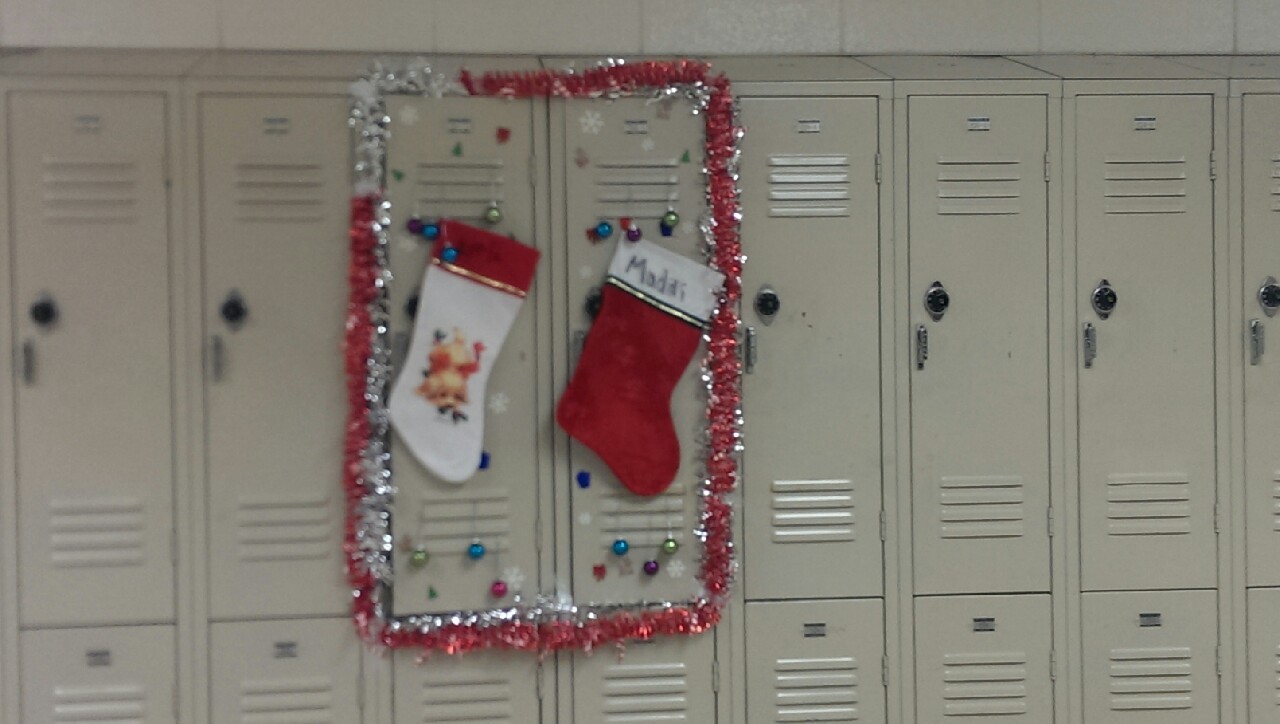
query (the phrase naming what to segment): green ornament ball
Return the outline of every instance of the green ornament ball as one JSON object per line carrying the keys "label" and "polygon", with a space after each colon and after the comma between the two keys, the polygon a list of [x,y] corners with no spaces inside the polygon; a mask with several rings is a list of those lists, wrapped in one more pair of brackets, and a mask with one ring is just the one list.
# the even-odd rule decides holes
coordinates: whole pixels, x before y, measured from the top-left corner
{"label": "green ornament ball", "polygon": [[429,562],[430,556],[428,552],[423,548],[419,548],[412,551],[409,560],[411,566],[415,568],[422,568]]}
{"label": "green ornament ball", "polygon": [[661,220],[662,225],[669,227],[674,227],[678,225],[680,221],[680,217],[678,213],[673,210],[665,213]]}
{"label": "green ornament ball", "polygon": [[679,550],[679,543],[673,538],[666,538],[661,545],[661,549],[664,554],[671,555],[675,553]]}
{"label": "green ornament ball", "polygon": [[502,221],[504,215],[498,206],[494,205],[485,210],[484,217],[485,221],[490,224],[496,224]]}

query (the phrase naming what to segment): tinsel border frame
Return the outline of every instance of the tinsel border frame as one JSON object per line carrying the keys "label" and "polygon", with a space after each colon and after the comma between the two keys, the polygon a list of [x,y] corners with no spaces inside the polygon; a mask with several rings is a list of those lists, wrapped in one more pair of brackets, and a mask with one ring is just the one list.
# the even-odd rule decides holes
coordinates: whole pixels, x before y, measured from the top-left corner
{"label": "tinsel border frame", "polygon": [[[590,650],[605,643],[708,631],[719,621],[736,571],[730,497],[738,484],[742,449],[741,366],[739,347],[742,256],[740,239],[739,142],[743,135],[729,81],[722,75],[710,77],[708,64],[688,60],[632,63],[611,59],[585,71],[490,72],[478,77],[463,69],[456,77],[434,71],[424,60],[393,68],[376,63],[368,74],[352,84],[350,124],[357,131],[350,233],[350,292],[345,337],[348,413],[344,451],[343,480],[346,502],[344,562],[352,592],[353,620],[361,637],[373,645],[457,654],[487,648],[547,652],[565,649]],[[466,95],[517,99],[534,97],[688,99],[705,123],[706,212],[699,224],[709,265],[723,273],[726,281],[704,338],[708,348],[701,367],[707,395],[699,525],[694,532],[703,542],[698,594],[684,602],[645,602],[621,605],[577,604],[563,597],[540,595],[531,603],[493,609],[393,617],[387,615],[386,594],[393,582],[391,512],[395,494],[388,441],[389,422],[385,399],[391,375],[388,335],[387,252],[391,205],[385,198],[386,147],[391,123],[384,101],[387,93],[423,96]]]}

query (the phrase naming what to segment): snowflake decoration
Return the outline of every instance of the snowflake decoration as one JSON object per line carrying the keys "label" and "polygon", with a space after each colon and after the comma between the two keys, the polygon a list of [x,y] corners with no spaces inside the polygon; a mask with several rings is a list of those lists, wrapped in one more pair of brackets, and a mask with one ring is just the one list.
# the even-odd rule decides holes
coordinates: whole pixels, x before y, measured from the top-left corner
{"label": "snowflake decoration", "polygon": [[415,105],[407,105],[401,109],[399,116],[399,121],[406,126],[413,126],[420,118],[418,110]]}
{"label": "snowflake decoration", "polygon": [[579,270],[579,274],[582,279],[587,279],[591,277],[594,273],[593,269],[589,266],[583,265]]}
{"label": "snowflake decoration", "polygon": [[410,235],[400,235],[398,247],[405,252],[411,252],[419,247],[418,238]]}
{"label": "snowflake decoration", "polygon": [[578,517],[579,524],[585,526],[589,526],[593,519],[591,513],[583,511]]}
{"label": "snowflake decoration", "polygon": [[519,567],[512,566],[503,570],[503,579],[513,591],[521,590],[525,577]]}
{"label": "snowflake decoration", "polygon": [[686,221],[681,224],[681,230],[683,234],[689,235],[693,234],[695,229],[695,225],[693,221]]}
{"label": "snowflake decoration", "polygon": [[586,110],[579,119],[581,127],[583,133],[594,135],[598,135],[604,126],[604,120],[599,112],[592,110]]}
{"label": "snowflake decoration", "polygon": [[666,569],[670,578],[677,579],[682,578],[685,571],[685,567],[682,561],[677,559],[667,564]]}
{"label": "snowflake decoration", "polygon": [[649,152],[653,151],[656,145],[652,138],[646,138],[642,141],[641,146],[644,151]]}
{"label": "snowflake decoration", "polygon": [[504,392],[499,391],[490,396],[488,403],[488,408],[490,412],[496,415],[500,415],[505,413],[509,410],[510,397]]}

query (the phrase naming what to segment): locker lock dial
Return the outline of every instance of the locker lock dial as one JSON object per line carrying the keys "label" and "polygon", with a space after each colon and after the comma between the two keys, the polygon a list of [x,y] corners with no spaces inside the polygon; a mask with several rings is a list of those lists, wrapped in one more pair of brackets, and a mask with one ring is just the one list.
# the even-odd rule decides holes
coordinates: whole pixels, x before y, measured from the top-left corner
{"label": "locker lock dial", "polygon": [[1104,320],[1108,318],[1116,307],[1118,300],[1118,295],[1107,280],[1103,279],[1096,288],[1093,293],[1091,299],[1093,308],[1100,318]]}
{"label": "locker lock dial", "polygon": [[1275,315],[1280,308],[1280,285],[1274,277],[1267,277],[1258,292],[1258,301],[1263,310],[1268,317]]}
{"label": "locker lock dial", "polygon": [[925,308],[934,322],[940,321],[949,307],[950,301],[949,294],[943,285],[940,281],[934,281],[926,291],[924,299]]}
{"label": "locker lock dial", "polygon": [[781,306],[781,302],[779,297],[775,290],[770,287],[766,286],[760,289],[757,293],[754,300],[754,308],[757,314],[766,321],[771,321],[774,316],[780,311]]}
{"label": "locker lock dial", "polygon": [[41,297],[31,306],[30,311],[31,318],[39,327],[47,329],[55,324],[58,318],[59,314],[57,306],[54,300],[50,297],[46,295]]}
{"label": "locker lock dial", "polygon": [[231,291],[220,307],[220,313],[225,322],[233,329],[239,328],[248,316],[248,309],[241,295],[236,291]]}

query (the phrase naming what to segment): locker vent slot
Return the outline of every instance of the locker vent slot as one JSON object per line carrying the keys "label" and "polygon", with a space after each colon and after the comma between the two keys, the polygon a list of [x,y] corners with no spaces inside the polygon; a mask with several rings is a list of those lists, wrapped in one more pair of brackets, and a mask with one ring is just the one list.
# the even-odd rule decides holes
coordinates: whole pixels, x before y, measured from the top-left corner
{"label": "locker vent slot", "polygon": [[143,722],[148,716],[145,687],[134,685],[73,686],[57,685],[54,689],[52,721],[70,724],[81,724],[85,722]]}
{"label": "locker vent slot", "polygon": [[246,223],[319,222],[327,218],[328,213],[325,183],[325,169],[322,164],[303,159],[273,161],[261,160],[237,162],[235,166],[235,197],[236,219]]}
{"label": "locker vent slot", "polygon": [[274,495],[243,495],[238,498],[236,513],[237,535],[240,560],[246,562],[321,560],[331,557],[333,544],[334,508],[331,496],[319,495],[278,494]]}
{"label": "locker vent slot", "polygon": [[943,476],[939,483],[940,504],[939,508],[941,537],[946,538],[1015,538],[1024,536],[1024,486],[1022,476]]}
{"label": "locker vent slot", "polygon": [[1182,647],[1114,649],[1110,652],[1110,706],[1113,711],[1173,710],[1192,709],[1193,695],[1191,649]]}
{"label": "locker vent slot", "polygon": [[1105,212],[1109,214],[1177,214],[1186,212],[1186,161],[1184,157],[1173,159],[1109,159],[1105,161],[1104,184]]}
{"label": "locker vent slot", "polygon": [[333,718],[333,684],[327,677],[309,677],[305,678],[244,681],[241,685],[240,708],[243,722],[270,722],[274,724],[337,724]]}
{"label": "locker vent slot", "polygon": [[43,191],[44,219],[49,222],[94,223],[109,223],[132,222],[138,217],[139,171],[136,163],[125,160],[95,160],[62,158],[46,156],[43,163]]}
{"label": "locker vent slot", "polygon": [[1272,509],[1273,521],[1273,530],[1280,533],[1280,471],[1276,471],[1273,475],[1273,505]]}
{"label": "locker vent slot", "polygon": [[971,158],[939,157],[937,161],[937,179],[938,215],[1016,215],[1022,213],[1021,198],[1021,183],[1022,179],[1021,160],[1014,158],[991,158],[979,159]]}
{"label": "locker vent slot", "polygon": [[769,216],[774,217],[809,218],[822,217],[849,217],[850,211],[849,157],[845,155],[800,155],[774,154],[769,156]]}
{"label": "locker vent slot", "polygon": [[621,664],[610,666],[604,676],[604,722],[688,721],[689,694],[686,665],[680,662],[645,664]]}
{"label": "locker vent slot", "polygon": [[943,684],[944,712],[946,716],[988,716],[1025,714],[1028,710],[1027,669],[1027,656],[1020,652],[999,653],[948,654],[944,656]]}
{"label": "locker vent slot", "polygon": [[479,674],[451,673],[444,677],[435,677],[423,683],[420,699],[422,724],[452,724],[464,722],[511,722],[523,720],[523,716],[517,717],[512,702],[512,688],[509,680],[498,676]]}
{"label": "locker vent slot", "polygon": [[854,722],[860,720],[859,664],[854,657],[834,657],[830,658],[785,658],[776,660],[774,693],[775,713],[771,721],[780,722]]}
{"label": "locker vent slot", "polygon": [[144,503],[138,498],[129,497],[88,498],[53,500],[50,505],[51,557],[52,565],[63,568],[141,566],[146,556],[146,516]]}
{"label": "locker vent slot", "polygon": [[1107,509],[1109,534],[1114,536],[1187,535],[1191,533],[1191,488],[1186,476],[1181,474],[1156,475],[1144,474],[1114,474],[1109,476],[1107,487]]}
{"label": "locker vent slot", "polygon": [[480,219],[491,204],[505,202],[504,162],[500,159],[470,159],[466,160],[437,160],[417,164],[414,194],[415,207],[406,211],[428,216],[445,215],[466,219]]}
{"label": "locker vent slot", "polygon": [[679,160],[673,156],[669,158],[611,159],[598,160],[595,164],[598,172],[595,178],[597,207],[596,212],[602,218],[629,217],[640,220],[658,220],[670,209],[679,206]]}
{"label": "locker vent slot", "polygon": [[852,481],[845,479],[824,480],[777,480],[772,483],[772,539],[774,543],[819,543],[853,541],[855,537],[854,488]]}
{"label": "locker vent slot", "polygon": [[1271,210],[1274,212],[1280,212],[1280,154],[1275,154],[1272,158],[1271,177],[1272,181],[1271,194]]}
{"label": "locker vent slot", "polygon": [[415,536],[431,551],[455,551],[461,555],[472,541],[481,540],[489,553],[501,553],[511,549],[511,507],[508,490],[501,490],[479,491],[472,495],[426,500],[422,506],[418,529]]}
{"label": "locker vent slot", "polygon": [[635,496],[619,486],[607,492],[602,492],[600,534],[601,545],[607,548],[618,538],[625,538],[634,549],[658,546],[668,537],[672,537],[682,544],[686,543],[684,530],[686,526],[685,496],[686,488],[683,483],[673,483],[664,493],[646,498]]}

